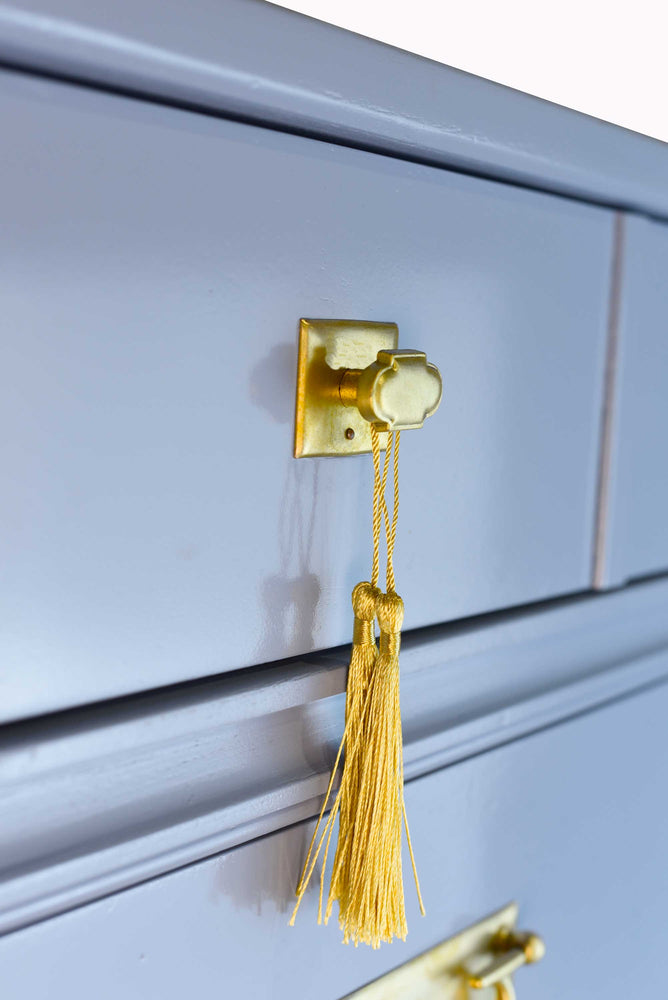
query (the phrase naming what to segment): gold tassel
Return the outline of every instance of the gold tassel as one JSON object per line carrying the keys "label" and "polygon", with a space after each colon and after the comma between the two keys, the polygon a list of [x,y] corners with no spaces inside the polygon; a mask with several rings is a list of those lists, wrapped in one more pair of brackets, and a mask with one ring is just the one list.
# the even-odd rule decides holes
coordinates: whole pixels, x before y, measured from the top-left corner
{"label": "gold tassel", "polygon": [[[318,920],[321,924],[327,856],[336,819],[340,812],[340,832],[325,919],[327,924],[334,898],[343,900],[347,891],[348,877],[347,872],[349,861],[345,847],[346,837],[340,833],[353,826],[359,780],[359,759],[357,753],[360,743],[361,718],[367,699],[367,691],[377,651],[374,632],[375,604],[378,588],[364,581],[354,588],[352,597],[355,617],[354,628],[354,639],[349,668],[346,701],[346,720],[344,730],[316,826],[313,833],[296,892],[297,901],[289,923],[292,927],[324,843],[324,852],[321,867]],[[318,840],[318,835],[330,798],[344,747],[346,751],[345,763],[340,787],[332,805],[328,819]]]}
{"label": "gold tassel", "polygon": [[401,859],[402,803],[401,722],[399,708],[398,653],[403,604],[396,594],[381,594],[376,605],[381,629],[380,652],[375,665],[369,691],[369,700],[364,719],[364,748],[361,761],[354,840],[350,848],[351,860],[347,905],[341,916],[344,941],[363,942],[377,949],[382,941],[390,941],[396,936],[405,939],[406,931]]}
{"label": "gold tassel", "polygon": [[346,906],[340,910],[340,920],[345,942],[364,943],[376,948],[396,937],[405,939],[407,932],[401,858],[402,822],[405,827],[420,908],[424,912],[405,809],[403,788],[404,778],[399,676],[399,654],[404,613],[403,600],[396,594],[393,561],[399,506],[398,479],[399,437],[398,433],[392,435],[394,466],[394,505],[392,523],[387,525],[387,593],[377,595],[376,612],[380,629],[380,650],[373,671],[362,723],[359,782],[355,825],[349,848],[351,858]]}
{"label": "gold tassel", "polygon": [[[297,901],[289,923],[292,927],[324,844],[324,853],[321,867],[318,922],[322,923],[322,912],[326,863],[332,834],[337,815],[341,813],[338,842],[325,919],[327,923],[335,899],[345,906],[349,876],[349,835],[353,828],[359,780],[359,756],[362,713],[366,704],[368,688],[377,653],[374,629],[376,596],[380,593],[378,589],[380,535],[382,518],[381,507],[389,466],[389,452],[387,453],[382,478],[380,472],[380,445],[378,432],[372,427],[372,445],[374,470],[372,582],[364,582],[355,586],[352,595],[354,617],[353,642],[347,680],[345,726],[319,816],[313,833],[296,892]],[[345,764],[339,790],[332,804],[329,817],[320,834],[320,828],[329,803],[344,748],[345,752]]]}
{"label": "gold tassel", "polygon": [[[339,835],[325,918],[327,923],[335,900],[339,901],[339,922],[344,934],[344,942],[365,943],[375,948],[397,936],[404,940],[407,932],[405,913],[401,858],[401,827],[405,826],[420,908],[424,912],[406,817],[403,792],[403,757],[399,691],[399,652],[404,603],[395,591],[393,557],[398,515],[398,473],[399,433],[390,435],[382,477],[380,473],[380,448],[377,428],[372,425],[372,448],[374,461],[373,544],[372,583],[358,584],[353,593],[355,624],[347,689],[346,726],[297,890],[297,903],[290,921],[292,925],[324,843],[318,917],[321,923],[326,861],[336,818],[340,812]],[[387,593],[383,595],[377,589],[379,566],[379,536],[384,513],[387,533]],[[347,754],[340,789],[316,845],[317,836],[328,804],[344,745]],[[394,511],[390,526],[385,499],[385,490],[391,449],[394,457]],[[374,612],[380,622],[380,653],[377,657],[373,628]]]}
{"label": "gold tassel", "polygon": [[340,911],[346,908],[351,863],[350,850],[351,840],[350,833],[354,826],[360,779],[360,735],[363,712],[377,654],[374,626],[376,599],[380,592],[373,584],[366,582],[355,585],[352,596],[354,613],[353,644],[348,674],[346,697],[346,722],[348,726],[348,739],[341,788],[339,831],[325,918],[327,924],[334,901],[338,899]]}
{"label": "gold tassel", "polygon": [[[378,430],[372,425],[371,432],[374,476],[373,509],[373,549],[371,583],[358,584],[353,590],[352,599],[355,618],[353,636],[353,647],[349,669],[346,697],[346,721],[351,720],[347,740],[343,775],[341,785],[341,801],[338,838],[324,923],[329,920],[334,901],[339,901],[339,922],[341,926],[347,906],[350,881],[351,853],[354,849],[354,831],[363,753],[365,744],[362,732],[362,722],[370,683],[377,655],[374,626],[376,601],[380,593],[378,588],[380,543],[385,491],[389,467],[390,450],[387,449],[382,475],[380,469],[380,442]],[[325,861],[321,876],[321,900],[323,887]]]}

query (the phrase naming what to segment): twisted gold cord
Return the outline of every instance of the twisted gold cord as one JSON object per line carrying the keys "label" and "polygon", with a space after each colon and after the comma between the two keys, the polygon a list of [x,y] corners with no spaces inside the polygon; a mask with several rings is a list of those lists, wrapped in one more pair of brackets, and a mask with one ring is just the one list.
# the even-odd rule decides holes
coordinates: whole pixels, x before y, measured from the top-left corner
{"label": "twisted gold cord", "polygon": [[[400,431],[391,433],[393,458],[393,512],[391,524],[388,525],[386,505],[387,561],[386,579],[388,592],[395,592],[395,579],[393,563],[393,557],[397,531],[399,507],[399,455]],[[390,441],[388,441],[388,455],[390,447]]]}

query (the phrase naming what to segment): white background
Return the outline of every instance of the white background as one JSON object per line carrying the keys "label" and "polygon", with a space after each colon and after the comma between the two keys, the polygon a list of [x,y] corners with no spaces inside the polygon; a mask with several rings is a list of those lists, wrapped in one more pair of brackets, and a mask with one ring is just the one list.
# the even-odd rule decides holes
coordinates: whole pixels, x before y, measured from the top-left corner
{"label": "white background", "polygon": [[549,3],[540,0],[403,0],[290,0],[280,5],[416,53],[668,142],[668,0],[561,0]]}

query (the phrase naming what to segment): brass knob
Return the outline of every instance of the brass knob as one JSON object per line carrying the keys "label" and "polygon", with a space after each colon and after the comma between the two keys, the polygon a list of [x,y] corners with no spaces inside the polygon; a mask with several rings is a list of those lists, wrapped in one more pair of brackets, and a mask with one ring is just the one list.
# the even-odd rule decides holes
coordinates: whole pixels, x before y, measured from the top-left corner
{"label": "brass knob", "polygon": [[502,928],[492,938],[491,949],[495,956],[485,968],[469,976],[469,985],[476,990],[495,986],[498,1000],[514,1000],[514,990],[511,977],[514,972],[523,965],[532,964],[541,960],[545,953],[545,944],[538,934]]}
{"label": "brass knob", "polygon": [[344,406],[356,406],[362,416],[381,430],[398,431],[422,427],[426,418],[434,413],[440,404],[442,393],[442,380],[438,368],[427,361],[426,354],[419,350],[378,350],[376,361],[363,369],[348,369],[343,371],[339,385],[339,396]]}
{"label": "brass knob", "polygon": [[301,318],[300,323],[295,415],[294,457],[347,455],[369,453],[372,449],[371,425],[381,433],[381,449],[386,444],[384,432],[420,427],[439,405],[442,389],[441,375],[421,351],[397,349],[399,332],[396,324],[351,320],[326,320]]}

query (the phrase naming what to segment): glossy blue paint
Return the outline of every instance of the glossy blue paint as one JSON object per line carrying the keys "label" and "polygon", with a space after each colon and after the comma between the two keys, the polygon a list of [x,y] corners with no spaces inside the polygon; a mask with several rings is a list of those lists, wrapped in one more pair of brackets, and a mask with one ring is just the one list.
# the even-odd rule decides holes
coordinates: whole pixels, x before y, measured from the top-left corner
{"label": "glossy blue paint", "polygon": [[[316,814],[325,791],[343,727],[346,650],[338,650],[200,683],[21,723],[0,730],[0,800],[5,807],[0,832],[0,935],[215,854]],[[407,776],[412,779],[668,680],[668,580],[602,595],[591,595],[528,612],[516,611],[406,635],[402,644],[402,712]]]}
{"label": "glossy blue paint", "polygon": [[[623,999],[638,992],[637,963],[618,956],[642,955],[643,991],[661,996],[665,982],[665,807],[668,613],[665,579],[527,608],[528,603],[592,588],[611,585],[668,568],[668,481],[662,461],[668,382],[665,226],[557,195],[668,217],[664,145],[265,4],[246,0],[177,4],[21,0],[0,9],[0,101],[3,137],[0,248],[3,355],[0,376],[1,461],[0,724],[0,762],[0,993],[34,1000],[244,995],[275,1000],[334,1000],[512,899],[549,944],[544,965],[518,975],[520,996]],[[370,460],[293,460],[291,454],[296,334],[300,315],[397,321],[402,345],[423,348],[443,369],[446,393],[441,412],[418,435],[404,435],[399,575],[410,627],[440,624],[404,637],[402,674],[409,812],[429,916],[420,921],[411,896],[410,941],[378,953],[340,949],[337,930],[316,927],[310,898],[294,931],[286,927],[298,867],[342,727],[345,650],[302,656],[350,640],[349,588],[368,571]]]}
{"label": "glossy blue paint", "polygon": [[396,565],[409,629],[588,588],[590,581],[612,236],[612,213],[544,195],[336,146],[7,73],[1,80],[0,117],[12,140],[3,153],[1,282],[6,334],[0,389],[5,424],[15,429],[4,445],[1,521],[15,528],[4,537],[2,605],[0,715],[9,720],[346,643],[350,637],[350,590],[369,573],[371,457],[295,461],[292,457],[296,335],[300,315],[397,321],[403,346],[418,346],[442,367],[445,403],[423,431],[406,434],[402,450],[402,520]]}
{"label": "glossy blue paint", "polygon": [[668,821],[665,796],[656,792],[668,780],[668,745],[665,738],[668,687],[664,686],[440,771],[407,785],[406,801],[427,912],[421,919],[407,873],[408,940],[375,951],[342,947],[336,922],[325,928],[316,924],[317,886],[307,899],[294,928],[288,927],[295,882],[311,829],[302,823],[209,860],[0,939],[0,989],[5,996],[53,1000],[55,988],[70,1000],[144,1000],[155,997],[176,1000],[193,993],[201,1000],[244,995],[259,1000],[336,1000],[513,899],[519,900],[522,925],[544,935],[548,952],[542,964],[517,972],[517,993],[538,1000],[575,997],[623,1000],[638,993],[639,963],[619,959],[629,954],[642,956],[642,991],[661,997],[668,972],[665,933],[668,869],[665,863]]}
{"label": "glossy blue paint", "polygon": [[623,242],[623,269],[619,292],[617,361],[613,388],[615,399],[611,420],[610,480],[604,555],[603,580],[612,585],[666,570],[668,566],[668,380],[668,225],[637,217],[627,217]]}
{"label": "glossy blue paint", "polygon": [[103,0],[18,0],[0,7],[0,55],[5,62],[199,108],[217,114],[235,116],[352,145],[609,204],[668,216],[668,192],[665,184],[667,155],[664,143],[258,0],[190,0],[186,19],[181,5],[148,0],[109,4]]}

